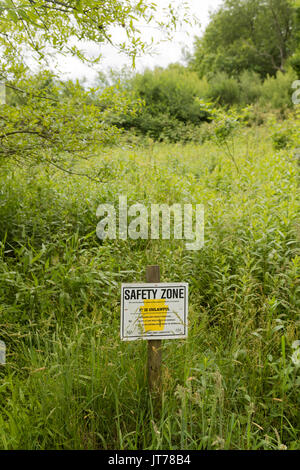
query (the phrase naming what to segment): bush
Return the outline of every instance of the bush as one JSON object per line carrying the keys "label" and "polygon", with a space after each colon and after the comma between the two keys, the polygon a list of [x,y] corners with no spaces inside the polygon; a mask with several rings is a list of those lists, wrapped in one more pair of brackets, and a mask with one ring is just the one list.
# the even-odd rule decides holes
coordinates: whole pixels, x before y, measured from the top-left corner
{"label": "bush", "polygon": [[270,111],[268,111],[264,110],[257,102],[255,103],[247,106],[242,110],[243,114],[243,122],[249,127],[253,126],[253,125],[257,126],[261,126],[262,124],[267,123],[270,118],[274,114]]}
{"label": "bush", "polygon": [[290,69],[287,73],[283,73],[280,71],[277,72],[276,77],[268,77],[264,82],[262,86],[262,94],[259,103],[263,106],[269,108],[278,109],[283,114],[287,109],[292,107],[292,83],[297,79],[297,75],[295,71]]}
{"label": "bush", "polygon": [[239,76],[240,94],[240,100],[241,104],[246,105],[252,104],[256,102],[260,98],[262,91],[262,83],[260,78],[258,74],[254,72],[250,71],[245,71]]}
{"label": "bush", "polygon": [[143,107],[137,110],[136,114],[128,115],[124,114],[113,122],[116,126],[127,130],[134,129],[139,134],[145,135],[157,140],[167,140],[173,142],[182,141],[199,140],[199,133],[197,127],[201,123],[209,120],[211,107],[204,102],[209,92],[209,85],[206,79],[200,80],[196,74],[177,64],[173,64],[166,69],[157,68],[152,71],[147,69],[143,74],[138,74],[124,83],[126,93],[134,101],[143,103]]}
{"label": "bush", "polygon": [[184,123],[191,122],[195,124],[207,119],[208,115],[197,102],[196,97],[205,98],[208,91],[208,83],[204,80],[200,80],[196,73],[189,71],[183,67],[179,66],[174,66],[167,69],[156,68],[154,71],[147,70],[142,74],[137,74],[132,83],[132,88],[139,97],[144,100],[148,113],[154,116],[161,114],[168,114],[174,118]]}
{"label": "bush", "polygon": [[215,76],[209,83],[210,88],[209,93],[209,98],[223,106],[230,106],[240,104],[240,89],[239,84],[237,79],[230,77],[224,72],[218,72]]}
{"label": "bush", "polygon": [[296,72],[299,78],[300,74],[300,49],[298,49],[288,60],[288,64],[292,67],[295,72]]}
{"label": "bush", "polygon": [[[124,82],[117,84],[127,97],[130,112],[116,114],[110,123],[126,130],[131,130],[141,136],[147,136],[158,141],[166,140],[172,142],[203,141],[203,133],[198,127],[213,118],[212,106],[216,104],[221,107],[241,109],[247,107],[247,125],[255,124],[259,125],[268,120],[268,114],[273,113],[275,109],[280,114],[285,113],[291,107],[292,83],[296,77],[295,72],[291,69],[285,74],[278,72],[276,77],[269,77],[262,83],[258,74],[252,71],[243,71],[239,77],[230,77],[226,72],[219,72],[209,80],[205,77],[201,79],[195,73],[180,65],[174,64],[165,69],[158,68],[130,77],[125,77]],[[214,101],[213,105],[206,101]]]}
{"label": "bush", "polygon": [[278,123],[274,120],[271,124],[271,128],[272,132],[271,136],[273,143],[273,147],[277,150],[279,150],[287,148],[296,149],[300,147],[300,109],[296,109],[296,111],[289,116],[287,120],[283,121],[282,123]]}

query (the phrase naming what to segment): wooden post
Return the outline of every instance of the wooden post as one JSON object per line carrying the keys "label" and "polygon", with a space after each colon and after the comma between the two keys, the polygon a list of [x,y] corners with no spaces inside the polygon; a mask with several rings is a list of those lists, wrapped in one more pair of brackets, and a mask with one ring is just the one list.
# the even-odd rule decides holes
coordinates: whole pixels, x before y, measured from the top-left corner
{"label": "wooden post", "polygon": [[[149,387],[151,394],[157,398],[159,403],[161,398],[162,386],[161,366],[162,356],[162,340],[148,340],[148,379]],[[152,283],[156,283],[160,282],[160,270],[158,265],[146,266],[146,282]]]}

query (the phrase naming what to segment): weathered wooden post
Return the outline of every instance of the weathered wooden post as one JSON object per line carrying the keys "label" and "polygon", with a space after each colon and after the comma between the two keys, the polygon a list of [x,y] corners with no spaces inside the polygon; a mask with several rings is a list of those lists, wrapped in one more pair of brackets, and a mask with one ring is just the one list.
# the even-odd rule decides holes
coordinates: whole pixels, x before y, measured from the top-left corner
{"label": "weathered wooden post", "polygon": [[160,283],[160,270],[158,265],[146,266],[146,283],[122,283],[121,288],[121,314],[120,335],[122,341],[129,341],[141,339],[147,340],[148,346],[147,374],[150,393],[153,399],[153,412],[157,418],[160,414],[162,399],[162,340],[187,338],[188,330],[188,283],[182,282]]}
{"label": "weathered wooden post", "polygon": [[[148,380],[150,392],[158,398],[162,397],[161,396],[162,390],[162,373],[161,369],[162,355],[162,340],[148,340]],[[151,265],[146,267],[146,282],[151,283],[160,283],[160,269],[158,265]]]}

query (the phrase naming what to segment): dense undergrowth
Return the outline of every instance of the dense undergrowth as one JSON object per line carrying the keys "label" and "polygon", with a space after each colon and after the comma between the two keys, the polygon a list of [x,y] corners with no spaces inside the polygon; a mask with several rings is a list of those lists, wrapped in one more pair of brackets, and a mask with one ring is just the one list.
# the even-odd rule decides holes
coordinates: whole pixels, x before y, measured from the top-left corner
{"label": "dense undergrowth", "polygon": [[[242,128],[229,153],[211,140],[201,144],[153,144],[149,146],[114,148],[81,165],[101,177],[99,183],[77,176],[71,176],[42,165],[19,169],[8,163],[1,167],[0,212],[0,337],[7,343],[7,365],[0,368],[0,449],[73,449],[77,448],[132,449],[300,449],[299,362],[297,358],[300,319],[299,314],[299,200],[297,194],[297,160],[294,149],[287,147],[274,150],[269,128]],[[146,264],[160,264],[162,281],[188,281],[190,291],[190,327],[188,340],[164,341],[163,360],[163,401],[161,418],[154,417],[146,380],[146,342],[120,343],[120,282],[143,281]],[[184,241],[138,240],[101,242],[96,236],[96,209],[101,202],[118,203],[118,195],[127,195],[128,203],[202,203],[205,207],[205,246],[199,251],[186,251]]]}

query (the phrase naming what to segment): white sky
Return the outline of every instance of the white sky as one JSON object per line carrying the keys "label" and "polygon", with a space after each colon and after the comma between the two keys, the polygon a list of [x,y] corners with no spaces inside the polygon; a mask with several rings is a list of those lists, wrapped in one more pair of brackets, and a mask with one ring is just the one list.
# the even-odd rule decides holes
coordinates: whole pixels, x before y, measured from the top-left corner
{"label": "white sky", "polygon": [[[182,49],[185,48],[191,52],[193,48],[194,37],[201,35],[209,19],[209,11],[214,10],[222,3],[222,0],[186,0],[192,14],[196,15],[199,20],[199,25],[193,26],[185,25],[181,31],[176,31],[171,42],[163,42],[157,45],[155,55],[145,55],[136,59],[136,70],[140,71],[147,67],[153,68],[158,65],[165,67],[171,63],[180,61],[182,58]],[[99,45],[86,43],[85,52],[92,55],[99,51],[102,55],[101,63],[96,66],[88,66],[84,64],[78,59],[71,57],[65,57],[58,60],[58,68],[56,68],[64,78],[81,79],[86,76],[88,83],[92,83],[97,74],[97,70],[107,71],[109,68],[120,69],[126,65],[131,66],[131,59],[124,54],[118,52],[110,45]],[[156,40],[159,34],[156,29],[146,26],[147,27],[140,26],[145,40],[150,40],[153,35]],[[122,41],[124,31],[122,28],[114,28],[113,35],[114,42]],[[182,4],[180,0],[156,0],[156,3],[161,7],[167,6],[170,2],[175,6]]]}

